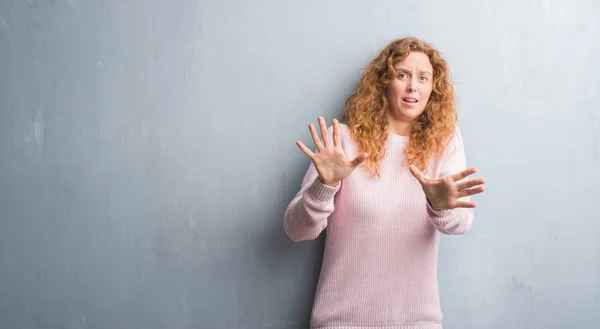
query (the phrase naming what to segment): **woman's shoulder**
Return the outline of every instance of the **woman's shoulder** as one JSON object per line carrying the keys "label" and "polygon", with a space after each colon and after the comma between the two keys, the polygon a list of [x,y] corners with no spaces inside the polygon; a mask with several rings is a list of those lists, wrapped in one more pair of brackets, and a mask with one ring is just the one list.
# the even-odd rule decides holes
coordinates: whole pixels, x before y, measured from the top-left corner
{"label": "woman's shoulder", "polygon": [[455,145],[458,143],[462,143],[462,133],[460,128],[458,124],[454,124],[452,133],[449,135],[448,140],[447,146],[450,146]]}
{"label": "woman's shoulder", "polygon": [[457,150],[457,148],[462,147],[463,143],[461,130],[458,124],[454,124],[452,132],[450,132],[446,138],[442,140],[442,148],[441,153],[436,154],[433,158],[439,160],[445,157],[452,156]]}
{"label": "woman's shoulder", "polygon": [[431,176],[439,178],[454,173],[459,169],[453,168],[458,164],[462,163],[465,156],[464,151],[463,139],[462,132],[459,126],[455,124],[452,131],[446,139],[446,142],[441,153],[438,153],[432,156],[428,165]]}
{"label": "woman's shoulder", "polygon": [[[353,144],[353,139],[351,137],[351,132],[350,128],[347,124],[340,122],[338,124],[339,127],[339,131],[338,131],[340,138],[342,148],[347,151],[347,148],[352,146],[354,143]],[[330,138],[333,138],[333,126],[328,127],[328,133]]]}
{"label": "woman's shoulder", "polygon": [[454,124],[454,129],[451,135],[450,134],[449,144],[452,145],[462,144],[463,142],[463,137],[461,129],[459,125],[458,124]]}
{"label": "woman's shoulder", "polygon": [[444,150],[442,156],[446,158],[456,156],[458,151],[459,154],[464,152],[464,148],[463,135],[460,127],[455,123],[453,132],[449,136]]}
{"label": "woman's shoulder", "polygon": [[341,122],[339,123],[340,129],[340,133],[345,135],[349,135],[350,134],[350,130],[349,126],[345,123],[341,123]]}
{"label": "woman's shoulder", "polygon": [[[339,133],[341,137],[345,137],[350,135],[350,129],[347,124],[340,122],[338,122],[339,129]],[[329,125],[327,129],[329,137],[332,138],[333,134],[333,125]]]}

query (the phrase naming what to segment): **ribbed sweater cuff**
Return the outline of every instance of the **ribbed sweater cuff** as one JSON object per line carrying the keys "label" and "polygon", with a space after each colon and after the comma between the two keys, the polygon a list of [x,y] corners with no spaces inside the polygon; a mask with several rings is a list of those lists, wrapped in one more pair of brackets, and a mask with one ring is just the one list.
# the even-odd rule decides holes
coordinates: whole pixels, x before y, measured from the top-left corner
{"label": "ribbed sweater cuff", "polygon": [[307,195],[311,198],[317,201],[324,202],[328,202],[332,201],[335,195],[340,188],[342,183],[339,183],[334,187],[327,185],[322,183],[318,177],[317,177],[305,192],[304,191],[305,196]]}
{"label": "ribbed sweater cuff", "polygon": [[451,210],[447,209],[443,210],[435,210],[432,206],[429,199],[427,197],[426,201],[427,199],[426,205],[427,203],[427,209],[430,216],[434,218],[441,218],[446,217],[451,214]]}

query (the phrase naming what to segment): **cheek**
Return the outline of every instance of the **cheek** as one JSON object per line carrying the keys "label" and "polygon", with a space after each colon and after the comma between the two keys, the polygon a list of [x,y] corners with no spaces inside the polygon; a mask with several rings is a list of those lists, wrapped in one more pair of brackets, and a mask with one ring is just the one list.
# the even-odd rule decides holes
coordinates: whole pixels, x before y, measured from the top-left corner
{"label": "cheek", "polygon": [[425,87],[422,91],[421,97],[424,99],[430,100],[429,99],[432,93],[432,88],[431,86],[427,86],[429,87]]}

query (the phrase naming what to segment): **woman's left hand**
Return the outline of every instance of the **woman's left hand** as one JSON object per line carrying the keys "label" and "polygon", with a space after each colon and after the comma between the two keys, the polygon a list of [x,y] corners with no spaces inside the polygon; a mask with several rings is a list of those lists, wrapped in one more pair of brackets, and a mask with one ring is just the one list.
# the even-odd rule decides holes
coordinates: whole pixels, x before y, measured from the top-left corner
{"label": "woman's left hand", "polygon": [[484,192],[484,186],[485,180],[481,178],[457,182],[477,172],[476,168],[470,168],[454,174],[437,179],[432,179],[425,177],[421,171],[416,166],[412,165],[409,168],[414,177],[418,180],[422,187],[425,194],[433,209],[438,210],[461,208],[475,208],[476,204],[474,202],[458,200],[461,198]]}

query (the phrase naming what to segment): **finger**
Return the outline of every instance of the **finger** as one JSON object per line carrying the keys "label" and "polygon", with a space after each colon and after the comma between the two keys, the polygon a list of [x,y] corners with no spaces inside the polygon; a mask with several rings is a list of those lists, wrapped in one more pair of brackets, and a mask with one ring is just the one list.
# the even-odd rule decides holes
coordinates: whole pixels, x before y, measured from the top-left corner
{"label": "finger", "polygon": [[458,190],[461,190],[473,187],[479,185],[481,185],[485,183],[485,179],[481,178],[476,178],[478,179],[474,179],[459,183],[456,184]]}
{"label": "finger", "polygon": [[298,141],[297,140],[296,145],[312,160],[315,155],[310,149],[305,146],[302,142]]}
{"label": "finger", "polygon": [[340,133],[339,131],[340,129],[339,124],[337,119],[333,119],[333,139],[334,147],[341,145],[340,137]]}
{"label": "finger", "polygon": [[484,192],[485,189],[484,186],[480,186],[478,187],[472,188],[463,190],[459,192],[459,197],[464,197],[473,195],[478,194]]}
{"label": "finger", "polygon": [[477,172],[477,169],[475,168],[469,168],[457,173],[450,175],[450,176],[455,182],[463,179]]}
{"label": "finger", "polygon": [[313,124],[310,124],[309,127],[310,132],[316,147],[319,152],[323,147],[323,145],[320,140],[317,134],[316,129]]}
{"label": "finger", "polygon": [[459,208],[475,208],[476,206],[477,205],[473,202],[467,201],[457,201],[456,203],[456,207]]}
{"label": "finger", "polygon": [[351,161],[351,165],[354,167],[356,167],[362,163],[367,159],[368,155],[367,153],[360,153],[355,159]]}
{"label": "finger", "polygon": [[420,170],[414,165],[410,165],[409,168],[410,171],[415,178],[421,183],[425,183],[426,178],[424,176]]}
{"label": "finger", "polygon": [[323,143],[325,147],[329,147],[330,143],[329,139],[326,125],[325,121],[323,117],[319,117],[318,121],[320,126]]}

